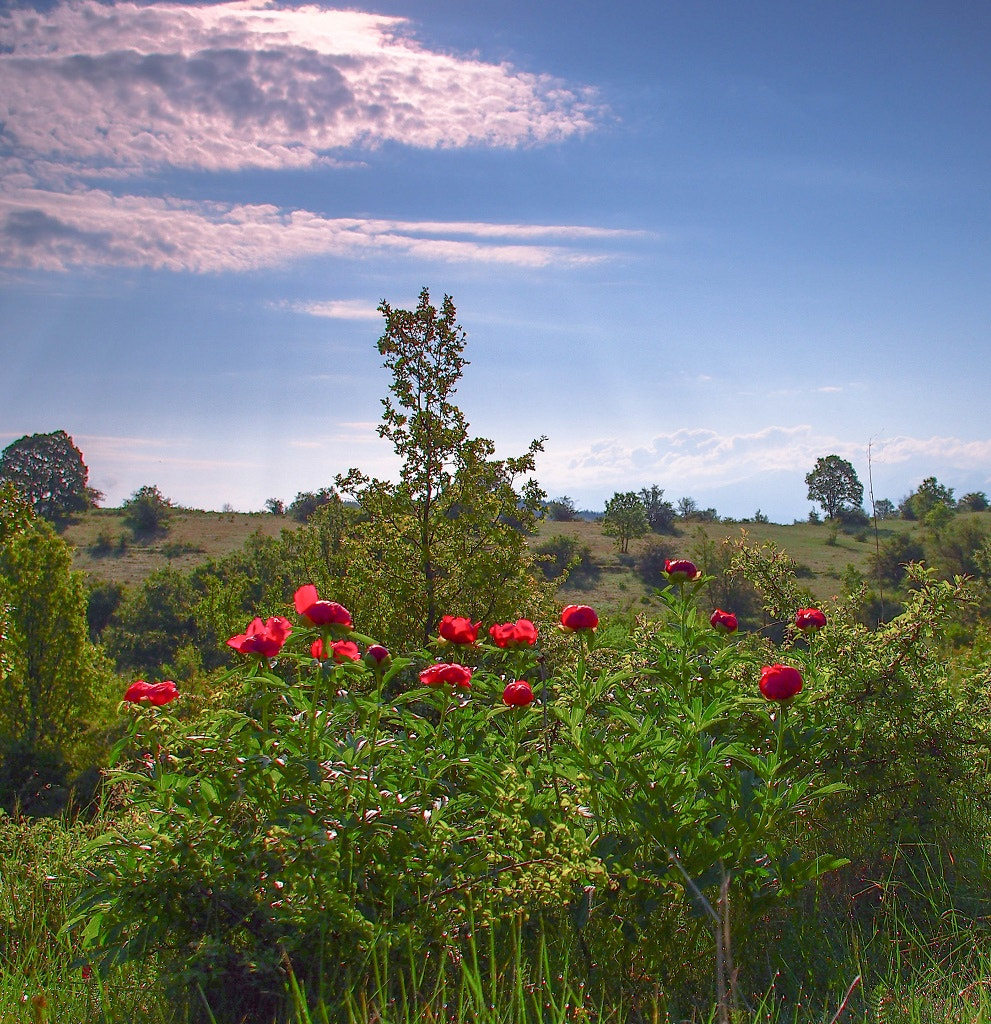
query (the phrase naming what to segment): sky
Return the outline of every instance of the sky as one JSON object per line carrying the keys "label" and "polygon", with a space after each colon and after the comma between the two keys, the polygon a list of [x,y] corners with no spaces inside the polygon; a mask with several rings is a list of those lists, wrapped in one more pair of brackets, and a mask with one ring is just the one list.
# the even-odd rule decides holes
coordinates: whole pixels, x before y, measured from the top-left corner
{"label": "sky", "polygon": [[991,5],[965,0],[752,0],[499,0],[381,0],[351,7],[319,2],[5,2],[0,21],[0,448],[25,434],[67,430],[110,507],[151,483],[180,506],[251,511],[327,485],[351,467],[395,479],[397,460],[376,431],[390,378],[375,347],[384,325],[378,303],[413,309],[421,288],[454,298],[469,360],[456,397],[475,435],[493,439],[499,457],[522,455],[533,438],[547,437],[535,474],[547,493],[599,511],[614,493],[654,485],[735,519],[762,513],[784,524],[809,515],[805,475],[828,453],[850,460],[869,494],[897,502],[931,475],[960,495],[991,490],[991,359]]}

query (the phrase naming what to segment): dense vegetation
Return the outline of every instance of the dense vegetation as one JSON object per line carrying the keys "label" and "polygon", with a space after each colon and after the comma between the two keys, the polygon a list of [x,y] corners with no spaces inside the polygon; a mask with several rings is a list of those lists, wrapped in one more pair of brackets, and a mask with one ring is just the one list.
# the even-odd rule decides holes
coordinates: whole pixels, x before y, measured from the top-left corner
{"label": "dense vegetation", "polygon": [[[91,510],[60,536],[14,486],[0,488],[0,865],[0,1018],[65,1020],[246,1021],[975,1020],[988,1012],[988,844],[991,809],[991,667],[987,639],[990,517],[980,494],[959,501],[933,478],[870,524],[843,461],[821,460],[810,476],[827,521],[792,525],[726,523],[685,497],[672,506],[657,486],[615,495],[603,523],[578,521],[570,498],[547,503],[531,477],[539,439],[518,459],[496,459],[453,402],[465,342],[449,298],[436,309],[425,290],[415,311],[382,307],[387,327],[378,347],[394,378],[381,428],[404,461],[397,483],[368,479],[355,469],[324,490],[252,518],[190,513],[144,486],[119,514]],[[125,584],[106,571],[137,556],[167,560]],[[214,547],[205,530],[220,524],[252,531],[240,545]],[[88,585],[72,565],[71,536],[95,572]]]}

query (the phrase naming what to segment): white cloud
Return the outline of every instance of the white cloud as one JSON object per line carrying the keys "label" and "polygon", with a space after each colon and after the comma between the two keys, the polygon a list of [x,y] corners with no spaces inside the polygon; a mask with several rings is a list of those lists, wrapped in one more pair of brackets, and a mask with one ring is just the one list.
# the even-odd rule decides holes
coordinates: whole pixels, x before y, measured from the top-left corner
{"label": "white cloud", "polygon": [[644,440],[629,437],[591,440],[568,446],[548,442],[540,467],[542,480],[546,479],[553,489],[596,490],[607,495],[615,489],[635,489],[654,482],[681,493],[744,483],[771,473],[787,472],[796,476],[796,493],[804,491],[804,476],[823,454],[837,454],[854,464],[866,487],[868,467],[868,442],[871,446],[870,458],[875,470],[891,476],[886,467],[903,466],[907,490],[916,472],[952,479],[954,473],[988,473],[991,468],[991,440],[965,440],[949,437],[916,438],[901,436],[881,441],[851,440],[819,432],[809,425],[773,426],[747,434],[723,434],[707,429],[683,429]]}
{"label": "white cloud", "polygon": [[293,311],[320,318],[355,320],[381,320],[381,314],[378,310],[376,305],[362,300],[328,300],[294,303],[290,307]]}
{"label": "white cloud", "polygon": [[282,208],[267,204],[240,205],[116,195],[98,189],[58,192],[2,186],[0,196],[0,265],[60,271],[76,265],[130,266],[201,273],[245,271],[282,265],[296,259],[326,255],[357,258],[373,255],[411,256],[444,262],[463,261],[531,267],[586,263],[603,257],[550,242],[561,239],[619,239],[640,233],[557,226],[452,223],[449,237],[440,237],[446,225],[381,219],[327,218],[306,210]]}
{"label": "white cloud", "polygon": [[389,140],[416,147],[513,146],[557,140],[593,129],[604,114],[592,92],[508,66],[426,50],[413,38],[407,20],[354,11],[321,10],[316,5],[282,10],[269,3],[238,2],[201,5],[116,3],[77,0],[42,15],[23,9],[0,15],[0,120],[7,149],[47,172],[93,171],[134,173],[160,167],[198,168],[217,171],[256,167],[273,169],[311,166],[328,155],[356,146],[368,148]]}

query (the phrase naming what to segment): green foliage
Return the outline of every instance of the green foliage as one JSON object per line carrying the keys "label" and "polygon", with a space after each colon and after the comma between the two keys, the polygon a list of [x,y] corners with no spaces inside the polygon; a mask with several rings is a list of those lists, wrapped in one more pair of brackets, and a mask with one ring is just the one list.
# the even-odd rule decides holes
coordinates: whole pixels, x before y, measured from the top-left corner
{"label": "green foliage", "polygon": [[820,504],[827,518],[832,520],[838,517],[845,511],[860,510],[863,502],[863,487],[851,463],[835,454],[818,458],[815,466],[805,478],[809,500]]}
{"label": "green foliage", "polygon": [[167,673],[182,648],[196,641],[197,633],[195,614],[196,595],[189,577],[175,569],[166,568],[151,574],[139,589],[129,594],[118,606],[109,625],[104,629],[103,641],[109,655],[115,660],[120,671],[154,674],[164,669]]}
{"label": "green foliage", "polygon": [[988,498],[985,492],[970,492],[957,500],[957,510],[965,512],[979,512],[988,510],[989,506]]}
{"label": "green foliage", "polygon": [[873,505],[874,514],[878,520],[884,520],[894,518],[898,515],[898,510],[891,500],[886,498],[875,501]]}
{"label": "green foliage", "polygon": [[676,516],[674,508],[671,502],[664,499],[664,489],[655,484],[642,488],[639,493],[640,500],[643,504],[650,530],[656,533],[665,533],[672,534],[676,532]]}
{"label": "green foliage", "polygon": [[72,513],[92,507],[103,495],[87,486],[88,470],[83,461],[82,454],[65,431],[60,430],[49,434],[36,434],[22,437],[7,446],[0,455],[0,483],[10,483],[32,507],[37,515],[54,522],[61,521]]}
{"label": "green foliage", "polygon": [[556,522],[569,522],[574,521],[577,517],[577,512],[573,500],[566,495],[546,502],[544,506],[545,513],[547,517]]}
{"label": "green foliage", "polygon": [[632,492],[616,493],[612,498],[606,501],[604,515],[602,519],[602,528],[605,535],[615,538],[621,553],[628,553],[630,540],[644,536],[650,529],[644,504],[638,493]]}
{"label": "green foliage", "polygon": [[925,557],[925,549],[920,539],[911,533],[898,533],[889,537],[882,542],[875,558],[875,573],[882,583],[892,586],[900,585],[906,576],[907,568],[910,563],[923,561]]}
{"label": "green foliage", "polygon": [[85,588],[82,575],[71,571],[71,550],[43,520],[15,526],[6,517],[0,545],[0,626],[2,633],[0,671],[0,801],[9,804],[37,770],[59,782],[76,756],[82,756],[83,737],[107,681],[108,671],[88,634]]}
{"label": "green foliage", "polygon": [[562,583],[567,581],[587,583],[597,575],[599,570],[592,559],[590,548],[572,537],[557,534],[550,537],[535,547],[534,551],[539,569],[547,580]]}
{"label": "green foliage", "polygon": [[124,521],[131,529],[136,537],[143,538],[167,530],[173,507],[171,500],[165,497],[156,485],[144,485],[137,490],[121,506],[125,514]]}
{"label": "green foliage", "polygon": [[[307,652],[317,631],[298,627],[279,657],[280,674],[257,656],[239,673],[242,691],[230,708],[209,707],[191,722],[164,709],[133,707],[117,784],[128,787],[133,826],[97,841],[90,856],[91,883],[75,908],[70,929],[102,969],[155,954],[178,999],[202,990],[218,1019],[272,1018],[293,983],[312,993],[362,990],[372,980],[360,970],[379,949],[419,963],[434,950],[433,971],[441,970],[469,934],[489,934],[494,947],[514,933],[525,961],[544,928],[527,938],[517,930],[521,917],[539,921],[596,961],[621,963],[656,976],[672,964],[640,936],[667,928],[680,944],[725,958],[725,907],[731,894],[738,943],[765,911],[842,862],[804,845],[804,823],[836,789],[824,782],[799,704],[790,713],[802,732],[756,693],[757,660],[715,634],[693,605],[705,581],[666,591],[667,622],[640,629],[627,644],[616,632],[566,637],[544,628],[545,649],[504,650],[480,644],[444,648],[444,656],[476,665],[469,690],[417,686],[416,673],[429,656],[394,657],[389,667],[315,661]],[[528,679],[541,703],[507,708],[500,699],[506,679]],[[707,987],[705,975],[691,962],[670,984]]]}
{"label": "green foliage", "polygon": [[384,300],[380,307],[387,324],[377,346],[392,377],[378,434],[390,442],[403,462],[398,483],[369,478],[354,468],[336,484],[359,504],[361,516],[349,537],[347,572],[341,590],[379,638],[389,644],[425,644],[438,623],[441,607],[475,619],[534,613],[549,592],[537,583],[525,536],[534,530],[543,510],[544,494],[531,478],[543,441],[535,439],[524,456],[496,460],[493,442],[470,436],[465,416],[452,400],[464,368],[465,333],[456,321],[454,302],[446,295],[439,310],[431,305],[428,290],[423,288],[416,310],[394,309]]}
{"label": "green foliage", "polygon": [[[332,488],[322,488],[315,492],[299,492],[286,511],[291,518],[299,522],[307,522],[316,511],[323,506],[340,500],[336,491]],[[275,512],[279,506],[268,507],[269,512]]]}
{"label": "green foliage", "polygon": [[[925,838],[942,837],[970,856],[982,848],[984,827],[991,809],[991,783],[982,760],[991,752],[991,718],[985,713],[974,714],[974,701],[984,699],[971,682],[968,690],[954,686],[945,652],[945,636],[965,613],[974,596],[963,582],[938,580],[936,572],[911,563],[905,569],[911,582],[902,612],[890,622],[871,629],[860,621],[859,595],[828,613],[828,629],[806,635],[791,628],[789,610],[806,602],[795,580],[794,565],[772,547],[741,549],[737,561],[757,585],[769,613],[784,625],[787,654],[818,680],[818,689],[809,696],[809,724],[817,729],[817,758],[831,781],[848,783],[849,789],[831,800],[832,814],[815,821],[814,828],[827,848],[839,848],[859,865],[874,864],[894,842],[915,843]],[[765,643],[756,636],[749,643]]]}
{"label": "green foliage", "polygon": [[636,555],[635,562],[635,569],[637,574],[644,583],[651,587],[658,587],[664,584],[665,561],[675,556],[670,542],[651,536],[640,548]]}
{"label": "green foliage", "polygon": [[900,503],[899,510],[903,518],[915,520],[924,520],[931,511],[938,506],[953,511],[956,507],[953,497],[953,489],[940,484],[934,476],[924,479],[917,489]]}

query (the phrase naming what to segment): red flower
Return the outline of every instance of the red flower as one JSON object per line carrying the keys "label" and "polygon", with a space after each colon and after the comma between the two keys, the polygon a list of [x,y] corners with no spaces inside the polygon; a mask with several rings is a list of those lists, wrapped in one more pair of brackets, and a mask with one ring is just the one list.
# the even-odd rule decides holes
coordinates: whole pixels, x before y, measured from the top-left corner
{"label": "red flower", "polygon": [[82,980],[87,981],[91,980],[93,976],[93,968],[88,964],[82,966],[80,972]]}
{"label": "red flower", "polygon": [[258,616],[251,622],[245,633],[231,638],[227,641],[228,645],[243,654],[258,654],[265,658],[273,658],[278,654],[292,630],[292,626],[287,619],[278,616],[269,618],[264,624]]}
{"label": "red flower", "polygon": [[391,655],[387,648],[380,644],[373,644],[368,647],[363,658],[364,662],[372,668],[385,667],[391,662]]}
{"label": "red flower", "polygon": [[527,706],[535,700],[531,685],[523,679],[508,683],[504,690],[503,700],[506,705],[513,707],[522,707]]}
{"label": "red flower", "polygon": [[537,629],[532,621],[525,619],[519,619],[515,622],[497,624],[490,627],[489,633],[497,647],[504,648],[521,648],[535,644],[537,637]]}
{"label": "red flower", "polygon": [[759,683],[760,690],[765,699],[772,701],[788,701],[801,691],[803,684],[802,676],[797,668],[781,664],[763,667]]}
{"label": "red flower", "polygon": [[560,618],[561,627],[567,631],[594,630],[598,624],[598,617],[596,613],[591,607],[583,605],[569,605],[563,609]]}
{"label": "red flower", "polygon": [[736,632],[738,628],[738,621],[735,614],[717,609],[712,614],[710,618],[710,622],[713,628],[718,632],[725,634],[730,634]]}
{"label": "red flower", "polygon": [[353,641],[341,640],[330,643],[329,648],[325,647],[322,639],[317,639],[311,645],[311,655],[318,660],[322,660],[326,657],[331,659],[338,663],[361,660],[361,656],[357,645]]}
{"label": "red flower", "polygon": [[470,618],[446,615],[441,618],[438,628],[440,637],[452,643],[463,644],[472,644],[476,642],[481,622],[473,623]]}
{"label": "red flower", "polygon": [[685,559],[677,559],[673,560],[666,560],[665,565],[665,571],[671,581],[681,583],[694,581],[699,578],[701,574],[698,568],[692,561]]}
{"label": "red flower", "polygon": [[348,610],[338,603],[319,599],[315,585],[310,584],[302,586],[295,592],[294,600],[296,611],[314,625],[319,626],[340,626],[349,631],[352,627],[352,619]]}
{"label": "red flower", "polygon": [[149,683],[143,680],[138,680],[131,684],[126,691],[123,700],[135,703],[148,703],[155,706],[162,706],[169,703],[179,696],[177,686],[172,680],[155,683]]}
{"label": "red flower", "polygon": [[797,611],[795,618],[795,626],[802,631],[814,631],[820,629],[826,625],[826,616],[822,611],[816,608],[804,608]]}
{"label": "red flower", "polygon": [[441,663],[435,663],[419,673],[420,680],[424,685],[433,686],[448,684],[465,689],[470,689],[470,681],[472,673],[472,669],[457,664]]}

